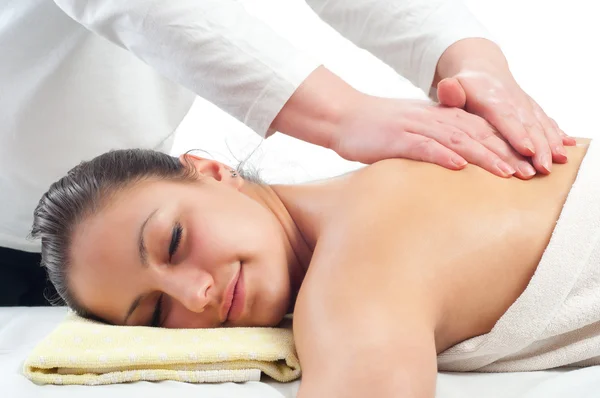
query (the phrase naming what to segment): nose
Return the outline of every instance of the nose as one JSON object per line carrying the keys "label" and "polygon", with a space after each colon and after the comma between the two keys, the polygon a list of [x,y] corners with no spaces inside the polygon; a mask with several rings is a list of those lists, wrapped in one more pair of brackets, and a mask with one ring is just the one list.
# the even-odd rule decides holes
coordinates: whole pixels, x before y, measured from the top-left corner
{"label": "nose", "polygon": [[166,272],[162,272],[160,278],[160,288],[165,294],[178,301],[191,312],[201,313],[213,302],[213,294],[214,280],[211,274],[200,268],[195,266],[187,266],[183,264],[179,264]]}
{"label": "nose", "polygon": [[212,302],[208,291],[211,286],[209,283],[203,283],[196,286],[192,284],[184,289],[178,294],[175,292],[170,295],[178,300],[191,312],[200,313],[204,311],[207,306]]}

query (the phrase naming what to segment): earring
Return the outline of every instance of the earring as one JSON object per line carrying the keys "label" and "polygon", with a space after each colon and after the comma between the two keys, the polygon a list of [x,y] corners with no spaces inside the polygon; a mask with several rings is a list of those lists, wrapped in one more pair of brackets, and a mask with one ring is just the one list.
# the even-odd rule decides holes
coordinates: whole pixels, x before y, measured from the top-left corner
{"label": "earring", "polygon": [[232,179],[233,178],[237,177],[238,174],[237,173],[235,170],[231,169],[230,171]]}

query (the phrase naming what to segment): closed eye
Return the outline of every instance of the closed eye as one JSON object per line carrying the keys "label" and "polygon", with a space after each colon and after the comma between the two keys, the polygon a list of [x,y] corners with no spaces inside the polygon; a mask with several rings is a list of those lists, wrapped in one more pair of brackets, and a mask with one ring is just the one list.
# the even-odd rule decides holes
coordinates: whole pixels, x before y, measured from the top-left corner
{"label": "closed eye", "polygon": [[162,293],[157,301],[150,324],[151,327],[161,327],[162,325],[161,321],[162,307],[163,295]]}
{"label": "closed eye", "polygon": [[175,255],[180,244],[183,231],[182,225],[178,222],[174,225],[172,232],[171,241],[170,241],[168,253],[169,253],[169,262],[171,262],[172,257]]}

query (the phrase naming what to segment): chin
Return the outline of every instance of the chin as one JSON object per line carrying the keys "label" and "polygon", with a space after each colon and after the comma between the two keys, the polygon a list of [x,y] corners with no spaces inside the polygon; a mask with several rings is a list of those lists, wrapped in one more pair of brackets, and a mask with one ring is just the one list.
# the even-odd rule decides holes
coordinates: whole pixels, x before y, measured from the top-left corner
{"label": "chin", "polygon": [[283,310],[281,310],[268,321],[270,327],[274,327],[279,325],[287,314],[287,311]]}
{"label": "chin", "polygon": [[262,327],[275,327],[279,325],[286,315],[286,311],[274,311],[267,314],[260,314],[262,315],[251,320],[251,322],[245,322],[248,323],[253,323],[247,326]]}

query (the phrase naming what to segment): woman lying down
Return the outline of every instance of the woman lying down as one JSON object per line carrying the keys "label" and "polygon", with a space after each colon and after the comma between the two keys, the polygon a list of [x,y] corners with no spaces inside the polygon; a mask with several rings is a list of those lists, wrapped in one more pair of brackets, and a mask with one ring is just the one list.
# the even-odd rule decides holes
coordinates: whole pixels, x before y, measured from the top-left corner
{"label": "woman lying down", "polygon": [[568,365],[583,366],[600,363],[600,145],[581,139],[577,147],[569,147],[569,163],[555,166],[553,174],[531,180],[502,179],[471,165],[459,173],[429,164],[404,160],[386,160],[339,177],[302,185],[265,185],[245,178],[221,163],[185,154],[179,159],[149,150],[112,151],[78,166],[49,188],[36,209],[33,235],[42,238],[42,261],[61,296],[78,314],[118,325],[149,325],[168,328],[201,328],[277,325],[286,313],[294,312],[294,338],[304,374],[298,397],[434,397],[437,371],[531,371]]}

